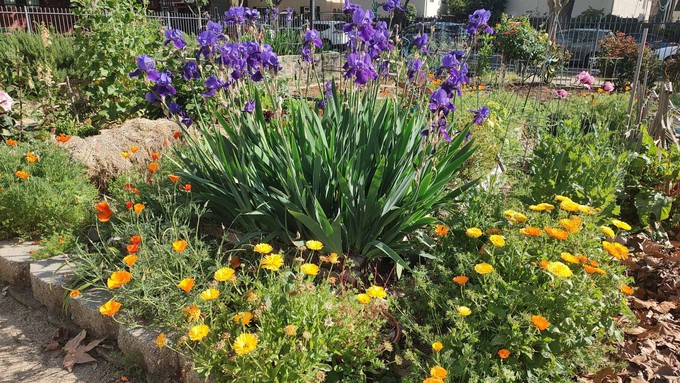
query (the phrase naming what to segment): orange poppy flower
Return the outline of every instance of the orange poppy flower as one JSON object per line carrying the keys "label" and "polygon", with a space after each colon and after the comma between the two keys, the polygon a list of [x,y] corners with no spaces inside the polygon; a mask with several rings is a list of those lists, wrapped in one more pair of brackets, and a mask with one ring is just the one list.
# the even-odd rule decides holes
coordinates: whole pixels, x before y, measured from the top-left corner
{"label": "orange poppy flower", "polygon": [[437,224],[436,227],[436,232],[439,237],[442,237],[447,235],[449,231],[449,228],[446,226]]}
{"label": "orange poppy flower", "polygon": [[118,312],[122,305],[118,302],[113,300],[110,300],[107,302],[99,308],[100,313],[105,316],[112,316],[116,314]]}
{"label": "orange poppy flower", "polygon": [[194,278],[185,278],[179,282],[177,286],[182,290],[187,293],[191,291],[195,284],[195,282]]}
{"label": "orange poppy flower", "polygon": [[55,137],[55,139],[60,143],[64,143],[68,142],[71,138],[71,136],[68,136],[63,133],[62,133]]}
{"label": "orange poppy flower", "polygon": [[160,154],[156,152],[151,152],[151,154],[150,155],[152,160],[159,160],[160,158]]}
{"label": "orange poppy flower", "polygon": [[151,173],[155,173],[158,169],[159,168],[159,164],[157,162],[153,162],[148,165],[148,172]]}
{"label": "orange poppy flower", "polygon": [[164,333],[160,333],[156,338],[154,342],[159,349],[161,349],[168,343],[167,338]]}
{"label": "orange poppy flower", "polygon": [[124,190],[131,192],[137,195],[139,194],[139,190],[133,185],[128,183],[124,185]]}
{"label": "orange poppy flower", "polygon": [[145,205],[140,203],[138,203],[134,205],[133,209],[136,214],[140,214],[145,208]]}
{"label": "orange poppy flower", "polygon": [[183,240],[177,240],[179,241],[174,241],[172,244],[173,250],[178,253],[182,253],[184,251],[188,244],[187,241]]}
{"label": "orange poppy flower", "polygon": [[134,205],[133,202],[129,201],[127,201],[126,204],[126,206],[128,210],[132,210]]}
{"label": "orange poppy flower", "polygon": [[137,235],[133,235],[130,239],[130,243],[138,245],[141,244],[142,240],[141,236]]}
{"label": "orange poppy flower", "polygon": [[466,284],[469,280],[470,279],[466,276],[457,276],[453,278],[453,280],[454,282],[460,285],[462,285]]}
{"label": "orange poppy flower", "polygon": [[130,157],[130,153],[126,151],[122,151],[124,152],[121,152],[121,154],[124,158],[128,159]]}
{"label": "orange poppy flower", "polygon": [[509,357],[510,355],[510,351],[506,349],[501,349],[498,351],[498,355],[501,359],[505,359]]}
{"label": "orange poppy flower", "polygon": [[107,285],[109,289],[115,289],[120,287],[128,283],[131,279],[131,273],[127,271],[123,270],[119,270],[114,272],[107,280]]}
{"label": "orange poppy flower", "polygon": [[129,254],[135,254],[137,251],[138,253],[139,248],[138,244],[129,244],[131,245],[127,245],[126,249]]}
{"label": "orange poppy flower", "polygon": [[620,288],[623,293],[627,295],[631,295],[634,293],[634,289],[631,287],[627,285],[622,285]]}
{"label": "orange poppy flower", "polygon": [[535,327],[542,331],[546,329],[550,326],[550,324],[547,320],[547,319],[539,315],[531,315],[531,320]]}
{"label": "orange poppy flower", "polygon": [[113,214],[113,213],[109,206],[107,201],[103,201],[95,205],[95,209],[98,213],[97,217],[100,222],[108,222]]}
{"label": "orange poppy flower", "polygon": [[15,172],[15,176],[23,180],[25,180],[32,176],[32,175],[26,172],[20,170]]}
{"label": "orange poppy flower", "polygon": [[129,267],[132,267],[137,262],[138,258],[137,256],[130,254],[132,255],[128,255],[123,258],[124,263]]}
{"label": "orange poppy flower", "polygon": [[182,133],[179,131],[174,131],[173,136],[174,139],[179,139],[181,137]]}
{"label": "orange poppy flower", "polygon": [[566,240],[567,238],[569,233],[563,230],[558,228],[544,227],[544,229],[548,235],[559,240]]}
{"label": "orange poppy flower", "polygon": [[72,299],[73,298],[77,298],[80,294],[79,290],[77,289],[73,290],[69,293],[69,295]]}
{"label": "orange poppy flower", "polygon": [[28,152],[26,156],[27,162],[30,163],[34,163],[38,161],[38,157],[32,152]]}
{"label": "orange poppy flower", "polygon": [[137,146],[132,146],[131,145],[130,150],[132,153],[136,153],[139,149],[139,147]]}
{"label": "orange poppy flower", "polygon": [[8,146],[18,146],[18,141],[10,139],[8,139],[5,141]]}
{"label": "orange poppy flower", "polygon": [[192,185],[190,184],[186,184],[184,187],[184,191],[187,192],[191,192],[192,188]]}
{"label": "orange poppy flower", "polygon": [[170,181],[174,183],[178,181],[180,178],[181,177],[173,174],[169,174],[168,177]]}

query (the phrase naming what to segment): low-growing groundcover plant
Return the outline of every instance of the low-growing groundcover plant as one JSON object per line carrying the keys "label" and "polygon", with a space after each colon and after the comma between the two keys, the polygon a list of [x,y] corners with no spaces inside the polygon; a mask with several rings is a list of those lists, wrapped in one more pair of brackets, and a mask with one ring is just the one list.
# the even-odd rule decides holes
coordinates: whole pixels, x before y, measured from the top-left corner
{"label": "low-growing groundcover plant", "polygon": [[97,195],[96,189],[89,183],[84,166],[72,163],[67,150],[48,142],[34,141],[20,141],[8,139],[0,143],[0,210],[0,237],[10,237],[17,236],[25,239],[39,236],[50,243],[50,251],[62,251],[67,247],[72,246],[81,229],[92,219],[91,206]]}
{"label": "low-growing groundcover plant", "polygon": [[578,204],[565,196],[557,196],[555,203],[538,203],[520,211],[506,210],[504,219],[494,222],[494,216],[485,227],[460,227],[439,231],[441,255],[429,265],[421,267],[401,283],[405,296],[397,302],[407,341],[403,357],[422,372],[405,381],[418,382],[430,375],[431,368],[438,366],[446,371],[450,380],[473,382],[493,381],[504,382],[569,382],[580,371],[591,371],[604,361],[611,342],[622,339],[622,330],[617,327],[617,318],[630,313],[623,297],[633,292],[628,279],[622,273],[625,267],[622,263],[628,256],[628,249],[614,241],[615,233],[631,229],[627,224],[600,214],[594,208]]}

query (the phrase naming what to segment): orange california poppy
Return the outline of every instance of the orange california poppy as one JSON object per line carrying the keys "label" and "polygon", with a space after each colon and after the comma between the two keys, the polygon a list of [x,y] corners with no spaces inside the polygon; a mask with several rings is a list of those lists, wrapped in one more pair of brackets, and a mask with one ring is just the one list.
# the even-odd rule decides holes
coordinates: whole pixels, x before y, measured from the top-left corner
{"label": "orange california poppy", "polygon": [[60,143],[64,143],[68,142],[71,138],[71,136],[64,135],[64,133],[62,133],[55,137],[55,139]]}
{"label": "orange california poppy", "polygon": [[192,185],[188,183],[184,185],[184,191],[187,192],[191,192],[192,188]]}
{"label": "orange california poppy", "polygon": [[138,214],[139,214],[145,209],[145,205],[141,203],[136,203],[133,208],[135,213]]}
{"label": "orange california poppy", "polygon": [[169,174],[168,177],[170,181],[174,183],[180,180],[180,176],[178,176],[173,174]]}
{"label": "orange california poppy", "polygon": [[10,139],[8,139],[5,141],[8,146],[16,146],[18,145],[18,141]]}
{"label": "orange california poppy", "polygon": [[142,240],[141,236],[137,235],[132,235],[130,239],[130,243],[138,245],[141,244]]}
{"label": "orange california poppy", "polygon": [[20,170],[15,172],[15,176],[23,180],[25,180],[32,176],[28,173]]}
{"label": "orange california poppy", "polygon": [[154,173],[158,170],[159,166],[159,163],[155,162],[153,162],[148,165],[148,172],[150,173]]}

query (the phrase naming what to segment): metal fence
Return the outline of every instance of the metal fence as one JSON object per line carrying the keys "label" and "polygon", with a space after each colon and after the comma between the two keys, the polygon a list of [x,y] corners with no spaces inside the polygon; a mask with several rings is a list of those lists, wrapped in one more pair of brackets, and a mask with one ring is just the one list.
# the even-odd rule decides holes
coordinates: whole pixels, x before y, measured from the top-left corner
{"label": "metal fence", "polygon": [[23,30],[34,33],[38,31],[38,24],[43,24],[52,28],[59,33],[72,33],[76,18],[69,8],[48,8],[24,6],[23,7],[11,6],[0,6],[0,28],[4,31],[19,30]]}

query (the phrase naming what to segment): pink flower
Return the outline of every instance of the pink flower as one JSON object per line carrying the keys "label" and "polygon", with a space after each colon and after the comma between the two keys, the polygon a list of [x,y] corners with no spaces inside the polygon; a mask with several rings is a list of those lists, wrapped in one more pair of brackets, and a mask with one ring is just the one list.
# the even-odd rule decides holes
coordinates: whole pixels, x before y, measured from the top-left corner
{"label": "pink flower", "polygon": [[595,80],[593,76],[591,76],[587,71],[583,71],[577,75],[576,78],[582,85],[588,89],[590,89]]}
{"label": "pink flower", "polygon": [[603,84],[602,89],[607,92],[612,92],[614,89],[614,85],[610,82],[608,81]]}
{"label": "pink flower", "polygon": [[558,89],[560,90],[553,90],[553,94],[555,95],[555,99],[556,98],[566,99],[568,96],[569,95],[567,91],[563,89]]}
{"label": "pink flower", "polygon": [[12,107],[15,103],[15,102],[9,95],[9,94],[4,91],[0,90],[0,108],[2,108],[4,112],[10,112]]}

